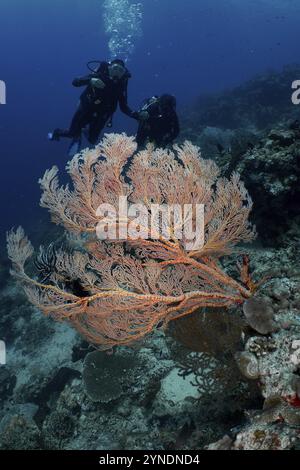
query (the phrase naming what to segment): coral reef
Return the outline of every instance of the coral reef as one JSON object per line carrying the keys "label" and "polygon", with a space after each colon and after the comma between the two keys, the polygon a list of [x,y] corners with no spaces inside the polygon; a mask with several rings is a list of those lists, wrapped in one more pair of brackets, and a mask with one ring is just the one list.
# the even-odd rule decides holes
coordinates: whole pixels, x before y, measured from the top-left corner
{"label": "coral reef", "polygon": [[[59,187],[56,167],[48,171],[40,182],[43,190],[41,205],[49,209],[53,221],[68,230],[86,236],[80,249],[53,251],[52,247],[40,251],[35,263],[43,280],[30,277],[25,270],[25,265],[32,257],[34,249],[21,228],[8,234],[8,253],[13,266],[12,273],[23,286],[29,300],[46,314],[58,320],[67,320],[89,341],[104,349],[131,343],[142,338],[158,326],[165,326],[170,321],[187,315],[202,307],[228,307],[241,303],[251,296],[253,288],[246,265],[241,265],[241,283],[223,271],[218,261],[221,256],[228,254],[237,243],[251,241],[256,235],[248,220],[253,203],[236,173],[230,179],[218,178],[219,170],[212,161],[202,159],[197,148],[187,142],[173,151],[159,149],[154,150],[151,146],[135,155],[136,145],[133,139],[124,135],[106,135],[101,144],[92,150],[87,150],[76,156],[67,166],[74,186]],[[98,236],[99,223],[103,223],[99,209],[102,205],[119,208],[119,197],[126,197],[130,203],[146,209],[138,223],[139,228],[134,236],[131,225],[137,219],[119,215],[118,219],[112,218],[114,236],[103,243]],[[166,232],[164,219],[163,230],[153,223],[155,209],[162,204],[181,209],[181,216],[174,212],[174,222]],[[187,236],[186,227],[200,225],[196,211],[196,204],[204,207],[203,243],[197,247]],[[184,217],[184,231],[181,238],[177,238],[178,228],[182,229],[182,217]],[[151,237],[141,235],[149,226],[151,216]],[[123,235],[127,235],[116,240],[115,231]],[[186,212],[187,205],[193,209]],[[126,168],[131,157],[130,166]]]}
{"label": "coral reef", "polygon": [[[142,372],[143,365],[138,363],[136,359],[130,356],[124,355],[109,355],[96,351],[88,354],[84,360],[83,379],[86,392],[92,401],[106,403],[117,399],[137,381]],[[110,374],[113,369],[114,375]]]}
{"label": "coral reef", "polygon": [[256,226],[261,240],[266,244],[279,244],[281,234],[285,231],[290,229],[299,216],[300,194],[299,186],[300,172],[300,123],[295,126],[286,122],[281,122],[273,129],[255,134],[239,130],[230,132],[230,138],[227,142],[224,135],[228,131],[216,130],[208,139],[206,130],[194,141],[201,147],[203,156],[213,158],[221,169],[221,174],[225,176],[237,170],[253,200],[253,210],[252,219]]}
{"label": "coral reef", "polygon": [[253,297],[244,302],[243,307],[243,311],[245,315],[248,324],[255,330],[260,334],[265,335],[271,333],[276,329],[276,325],[274,321],[274,312],[271,306],[267,304],[264,300]]}
{"label": "coral reef", "polygon": [[[80,337],[67,323],[52,322],[51,316],[40,316],[39,308],[27,302],[21,290],[9,276],[7,262],[2,260],[0,274],[0,338],[6,340],[8,364],[0,370],[0,449],[118,449],[171,450],[175,449],[246,450],[287,450],[300,448],[300,271],[299,250],[300,246],[299,205],[299,134],[297,126],[289,124],[288,118],[296,118],[297,109],[286,104],[285,90],[290,90],[290,73],[287,69],[282,75],[270,74],[255,80],[223,98],[213,99],[214,114],[203,109],[203,121],[197,123],[198,109],[191,118],[190,128],[184,128],[184,135],[202,147],[202,156],[215,159],[225,177],[238,168],[255,202],[254,217],[259,229],[259,239],[248,248],[251,269],[257,281],[255,294],[242,305],[236,304],[231,309],[202,307],[189,314],[166,324],[167,328],[162,332],[159,322],[151,333],[127,347],[121,345],[113,351],[97,351]],[[55,227],[39,225],[40,237],[47,246],[27,261],[26,271],[35,282],[48,285],[56,283],[63,290],[82,299],[86,292],[85,284],[77,282],[83,273],[78,263],[66,282],[66,267],[59,261],[62,252],[69,254],[68,262],[79,261],[96,247],[91,235],[63,234]],[[217,260],[228,280],[236,277],[236,257],[225,256]],[[50,179],[55,196],[53,202],[64,201],[63,196],[72,195],[75,188],[60,190],[56,180]],[[253,283],[247,275],[247,261],[240,269],[249,288]],[[61,212],[69,220],[75,206],[71,205]],[[169,178],[165,184],[176,193],[179,188]],[[126,256],[131,256],[137,245],[131,244],[125,249]],[[96,153],[97,165],[104,166],[105,159]],[[262,97],[256,109],[252,94]],[[265,103],[262,98],[269,83],[271,87]],[[31,247],[25,242],[22,253],[31,253]],[[100,189],[105,193],[112,189],[104,185]],[[89,187],[86,180],[80,179],[83,187]],[[76,221],[82,223],[82,211]],[[139,190],[148,188],[144,181]],[[84,203],[75,207],[85,210]],[[130,162],[123,170],[130,171]],[[156,193],[151,186],[150,196]],[[80,165],[86,157],[80,156]],[[31,284],[23,283],[27,290]],[[273,212],[267,217],[269,207]],[[218,112],[224,106],[224,114]]]}
{"label": "coral reef", "polygon": [[[8,348],[8,363],[6,367],[5,381],[9,386],[0,411],[0,443],[3,448],[100,449],[201,449],[227,436],[222,445],[226,448],[239,449],[296,448],[299,438],[298,410],[296,397],[298,348],[294,349],[300,336],[299,305],[299,263],[294,254],[298,239],[287,236],[281,249],[250,249],[251,265],[261,278],[272,276],[256,295],[272,306],[277,327],[271,334],[261,335],[247,325],[241,306],[238,313],[218,312],[222,323],[214,330],[218,315],[209,316],[210,309],[203,315],[192,314],[177,321],[169,323],[168,336],[158,329],[133,348],[119,347],[112,357],[103,352],[93,352],[68,325],[55,322],[40,315],[36,308],[23,303],[23,310],[3,308],[3,321],[12,316],[15,320]],[[82,378],[89,353],[101,355],[100,361],[110,363],[110,376],[106,375],[105,391],[118,379],[119,392],[108,403],[103,393],[104,402],[92,400]],[[237,351],[251,353],[255,357],[259,367],[259,378],[254,380],[243,378],[233,357]],[[44,343],[34,334],[31,347],[23,340],[17,340],[30,318],[31,332],[47,327],[47,338]],[[13,306],[15,297],[20,294],[11,282],[3,294]],[[135,364],[130,375],[124,373],[121,377],[118,362],[122,357],[126,359],[128,368]],[[53,425],[60,422],[61,431],[57,435]],[[176,379],[180,388],[176,394],[173,384]],[[191,329],[191,340],[186,336]],[[101,382],[98,390],[101,395]]]}
{"label": "coral reef", "polygon": [[295,217],[299,216],[300,192],[299,186],[300,174],[300,127],[293,130],[282,125],[274,129],[261,139],[259,144],[248,150],[241,157],[236,165],[236,170],[240,172],[250,193],[253,197],[255,210],[254,214],[255,220],[259,233],[270,241],[275,239],[282,231],[287,229]]}
{"label": "coral reef", "polygon": [[253,221],[256,225],[261,240],[267,245],[279,243],[281,234],[290,229],[299,213],[300,196],[299,189],[300,165],[299,167],[300,121],[299,107],[291,103],[291,84],[296,76],[300,73],[298,64],[283,68],[281,73],[271,72],[254,78],[250,81],[232,90],[207,97],[203,97],[182,117],[184,124],[182,139],[188,139],[201,148],[202,154],[205,158],[210,158],[217,162],[222,174],[226,176],[235,171],[239,172],[254,202]]}

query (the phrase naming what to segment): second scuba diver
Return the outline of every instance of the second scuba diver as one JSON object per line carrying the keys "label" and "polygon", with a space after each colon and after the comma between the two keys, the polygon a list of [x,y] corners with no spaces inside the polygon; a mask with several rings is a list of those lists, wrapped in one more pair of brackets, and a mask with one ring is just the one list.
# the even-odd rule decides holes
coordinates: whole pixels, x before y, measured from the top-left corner
{"label": "second scuba diver", "polygon": [[165,94],[159,97],[155,96],[147,100],[138,114],[139,126],[136,139],[139,146],[143,146],[148,142],[152,142],[159,147],[164,147],[170,145],[178,137],[180,130],[179,121],[176,110],[176,100],[174,96],[167,94]]}

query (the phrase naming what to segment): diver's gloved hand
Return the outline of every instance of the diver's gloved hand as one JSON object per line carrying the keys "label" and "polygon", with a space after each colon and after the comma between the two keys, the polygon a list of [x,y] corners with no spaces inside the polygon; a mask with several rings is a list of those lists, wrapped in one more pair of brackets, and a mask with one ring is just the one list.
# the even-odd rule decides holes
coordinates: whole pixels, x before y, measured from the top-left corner
{"label": "diver's gloved hand", "polygon": [[139,112],[135,111],[134,110],[131,114],[131,118],[138,120],[139,120]]}
{"label": "diver's gloved hand", "polygon": [[150,117],[149,113],[146,111],[140,111],[138,114],[138,119],[141,121],[147,121]]}
{"label": "diver's gloved hand", "polygon": [[92,78],[90,81],[91,86],[95,87],[93,88],[104,89],[105,87],[105,83],[99,78]]}

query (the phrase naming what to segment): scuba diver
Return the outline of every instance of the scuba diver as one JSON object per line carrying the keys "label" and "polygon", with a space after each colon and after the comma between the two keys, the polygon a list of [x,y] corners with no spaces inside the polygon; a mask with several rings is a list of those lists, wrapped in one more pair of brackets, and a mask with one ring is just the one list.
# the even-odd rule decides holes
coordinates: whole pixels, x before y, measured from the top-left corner
{"label": "scuba diver", "polygon": [[49,140],[58,141],[62,138],[70,138],[72,141],[69,150],[69,156],[72,156],[79,152],[81,145],[82,131],[92,145],[97,143],[99,136],[105,125],[112,127],[112,117],[116,110],[118,105],[123,113],[135,119],[138,119],[138,113],[131,110],[128,105],[127,100],[127,95],[128,81],[131,75],[122,60],[117,59],[110,62],[98,62],[98,67],[93,71],[89,65],[95,62],[89,62],[88,67],[92,73],[84,77],[73,79],[73,86],[78,87],[86,86],[80,98],[79,104],[68,130],[56,129],[48,135]]}
{"label": "scuba diver", "polygon": [[147,100],[141,109],[138,114],[139,126],[136,139],[139,146],[144,146],[148,141],[152,142],[159,147],[164,147],[171,144],[178,137],[180,130],[179,120],[176,111],[176,98],[171,95],[165,94],[159,97],[155,96]]}

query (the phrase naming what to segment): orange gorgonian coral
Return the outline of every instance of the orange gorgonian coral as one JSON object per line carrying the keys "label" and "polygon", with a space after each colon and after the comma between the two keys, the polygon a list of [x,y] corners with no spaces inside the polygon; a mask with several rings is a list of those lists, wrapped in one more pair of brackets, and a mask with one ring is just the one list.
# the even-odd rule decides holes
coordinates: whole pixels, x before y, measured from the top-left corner
{"label": "orange gorgonian coral", "polygon": [[[69,238],[70,248],[52,248],[50,257],[48,249],[41,248],[36,266],[47,265],[48,273],[42,280],[40,274],[30,278],[25,269],[25,264],[33,255],[33,249],[22,228],[8,233],[8,254],[13,266],[11,273],[23,286],[29,300],[43,312],[57,320],[67,320],[90,342],[104,349],[131,343],[142,338],[158,325],[165,325],[171,320],[190,314],[200,307],[226,307],[242,303],[251,296],[250,278],[244,265],[241,271],[241,282],[236,281],[222,270],[218,259],[229,252],[238,242],[252,240],[255,234],[248,221],[252,201],[236,173],[229,180],[219,177],[219,170],[213,161],[202,159],[198,148],[188,142],[171,150],[154,149],[151,145],[137,154],[135,140],[125,135],[109,134],[95,149],[82,151],[68,163],[67,169],[72,181],[72,186],[59,186],[56,167],[48,170],[40,181],[42,190],[41,205],[49,210],[55,223],[60,224],[73,236]],[[205,238],[203,247],[188,252],[183,240],[176,239],[173,231],[168,239],[161,236],[145,239],[133,237],[126,240],[100,241],[96,235],[96,229],[99,223],[98,207],[102,204],[110,204],[117,208],[120,196],[126,196],[129,202],[146,206],[150,217],[154,204],[184,205],[189,204],[203,204],[205,208],[204,217]],[[118,219],[116,223],[116,231],[129,226],[129,219]]]}

